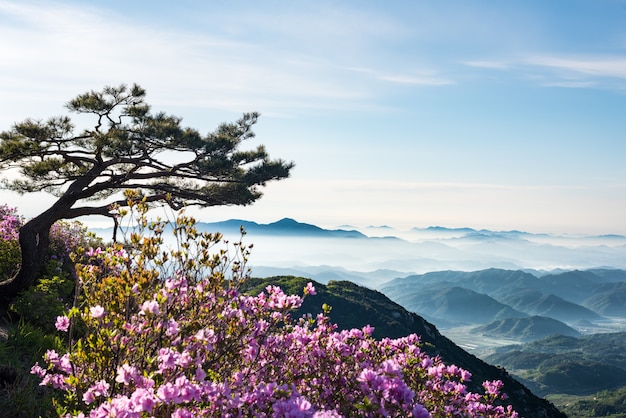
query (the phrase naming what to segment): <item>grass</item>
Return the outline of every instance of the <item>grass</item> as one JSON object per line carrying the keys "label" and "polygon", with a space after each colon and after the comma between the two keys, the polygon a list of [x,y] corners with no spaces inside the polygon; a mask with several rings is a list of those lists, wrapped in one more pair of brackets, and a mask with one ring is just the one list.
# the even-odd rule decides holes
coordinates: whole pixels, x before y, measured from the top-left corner
{"label": "grass", "polygon": [[49,417],[57,415],[50,407],[51,403],[52,390],[46,387],[39,386],[39,378],[30,374],[30,369],[35,362],[40,361],[47,348],[58,348],[60,341],[56,336],[46,334],[38,329],[23,323],[9,323],[5,322],[1,325],[3,331],[0,335],[0,409],[2,417],[11,418]]}

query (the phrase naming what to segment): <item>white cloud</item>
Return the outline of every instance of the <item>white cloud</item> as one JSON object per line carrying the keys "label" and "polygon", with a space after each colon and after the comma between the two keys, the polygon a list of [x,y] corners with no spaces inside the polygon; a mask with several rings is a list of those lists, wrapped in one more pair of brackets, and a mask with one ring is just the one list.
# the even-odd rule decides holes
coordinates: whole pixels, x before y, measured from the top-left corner
{"label": "white cloud", "polygon": [[605,77],[626,79],[626,56],[587,56],[576,58],[558,56],[542,55],[527,58],[527,63],[535,66],[553,68],[579,74],[597,77]]}
{"label": "white cloud", "polygon": [[474,60],[462,61],[463,65],[479,69],[503,70],[507,74],[520,76],[524,79],[530,80],[543,86],[552,87],[581,88],[601,88],[611,83],[612,87],[617,82],[626,79],[626,56],[584,55],[573,57],[557,53],[553,54],[529,54],[525,56],[520,55],[516,58],[500,59]]}
{"label": "white cloud", "polygon": [[505,69],[509,68],[510,64],[506,62],[501,61],[481,60],[477,60],[473,61],[466,61],[461,63],[465,65],[472,67],[491,69]]}
{"label": "white cloud", "polygon": [[294,55],[269,48],[262,49],[252,41],[240,42],[203,33],[165,32],[158,28],[127,22],[120,16],[106,16],[99,10],[71,9],[54,5],[21,5],[0,2],[0,19],[14,23],[0,27],[0,53],[3,58],[0,64],[0,84],[5,101],[20,100],[30,91],[41,101],[47,96],[57,97],[63,90],[63,101],[86,89],[97,89],[106,84],[139,82],[162,101],[183,102],[187,105],[217,107],[238,112],[261,106],[276,110],[306,107],[333,107],[364,99],[368,92],[329,76],[326,62],[310,60],[305,66],[296,61]]}
{"label": "white cloud", "polygon": [[388,81],[394,83],[408,85],[431,86],[439,86],[455,84],[454,80],[443,78],[444,77],[424,76],[400,75],[387,75],[381,76],[381,80]]}
{"label": "white cloud", "polygon": [[[440,86],[454,83],[436,73],[389,72],[387,67],[405,65],[411,59],[396,55],[390,63],[382,57],[387,54],[385,43],[405,38],[410,29],[389,18],[354,9],[344,9],[334,4],[315,8],[313,15],[281,9],[279,17],[259,8],[236,12],[215,7],[200,8],[198,16],[186,16],[188,26],[159,25],[148,17],[140,21],[106,9],[85,6],[81,4],[14,2],[0,1],[0,56],[0,86],[5,100],[20,106],[19,101],[58,103],[86,90],[100,88],[105,85],[137,82],[147,89],[153,104],[208,108],[234,112],[258,110],[267,115],[286,116],[306,110],[358,110],[379,108],[378,102],[388,83],[418,86]],[[346,72],[346,67],[371,68],[373,74]]]}

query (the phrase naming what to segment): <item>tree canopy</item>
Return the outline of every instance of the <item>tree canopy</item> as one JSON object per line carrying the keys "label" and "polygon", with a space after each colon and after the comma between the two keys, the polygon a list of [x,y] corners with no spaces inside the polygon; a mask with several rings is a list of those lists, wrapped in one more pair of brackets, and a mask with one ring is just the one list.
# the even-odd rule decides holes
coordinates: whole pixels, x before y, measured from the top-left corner
{"label": "tree canopy", "polygon": [[[17,287],[22,288],[33,281],[33,270],[40,261],[41,252],[47,245],[49,228],[58,220],[90,215],[115,216],[114,206],[126,206],[126,199],[115,198],[116,193],[132,188],[148,202],[164,201],[176,210],[186,205],[210,206],[251,204],[263,195],[260,190],[269,181],[287,178],[294,164],[280,159],[271,159],[262,145],[250,150],[240,150],[242,142],[255,136],[251,128],[259,117],[258,113],[246,113],[238,121],[220,124],[215,131],[205,135],[192,128],[181,126],[182,118],[162,113],[151,113],[144,89],[136,85],[107,86],[101,91],[91,91],[80,95],[66,104],[70,112],[93,116],[93,126],[78,131],[69,116],[52,117],[46,121],[27,119],[0,133],[0,170],[5,174],[0,187],[20,193],[48,192],[59,198],[52,206],[24,225],[19,233],[22,252],[22,267],[17,277]],[[17,178],[5,175],[17,168],[20,174]],[[0,284],[0,294],[10,292],[5,284]],[[88,205],[87,201],[100,201],[100,205]]]}

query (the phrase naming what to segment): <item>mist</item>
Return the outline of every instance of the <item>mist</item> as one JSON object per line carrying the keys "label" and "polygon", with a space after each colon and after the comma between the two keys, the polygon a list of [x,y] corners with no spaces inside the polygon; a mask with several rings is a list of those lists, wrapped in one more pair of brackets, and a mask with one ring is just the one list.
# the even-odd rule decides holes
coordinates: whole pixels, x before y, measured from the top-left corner
{"label": "mist", "polygon": [[[537,276],[557,271],[598,268],[626,269],[626,237],[619,235],[588,236],[577,235],[534,234],[518,231],[501,231],[475,230],[467,228],[451,229],[441,227],[400,231],[385,227],[359,229],[364,236],[359,238],[302,236],[294,232],[288,234],[249,232],[243,237],[244,244],[252,246],[248,264],[254,277],[265,277],[275,275],[293,275],[309,277],[322,282],[339,279],[346,279],[375,289],[393,278],[444,270],[473,271],[491,268],[530,271]],[[223,232],[230,243],[241,241],[241,236],[233,231],[220,231],[207,223],[208,230]],[[175,243],[172,236],[165,235],[165,245],[172,247]],[[107,230],[97,230],[101,236],[107,237]]]}

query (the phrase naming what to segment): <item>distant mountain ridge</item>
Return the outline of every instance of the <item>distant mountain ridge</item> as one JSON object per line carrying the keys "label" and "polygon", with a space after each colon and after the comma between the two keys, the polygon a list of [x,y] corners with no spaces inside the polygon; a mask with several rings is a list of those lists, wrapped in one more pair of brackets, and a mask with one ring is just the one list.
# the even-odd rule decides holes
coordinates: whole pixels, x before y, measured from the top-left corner
{"label": "distant mountain ridge", "polygon": [[255,222],[236,219],[210,223],[204,222],[199,222],[197,226],[199,230],[227,233],[239,233],[242,227],[247,233],[266,235],[299,236],[306,237],[347,238],[367,238],[366,234],[353,230],[335,229],[331,230],[322,228],[312,224],[302,223],[290,218],[283,218],[277,221],[267,224],[260,224]]}
{"label": "distant mountain ridge", "polygon": [[[272,267],[315,266],[326,265],[357,271],[393,270],[410,273],[421,273],[445,270],[475,271],[493,267],[502,269],[546,272],[607,267],[626,269],[626,238],[618,235],[600,236],[572,236],[530,233],[516,230],[505,231],[437,226],[399,230],[388,226],[376,227],[360,227],[344,226],[334,229],[328,229],[289,218],[285,218],[266,224],[240,219],[233,219],[216,222],[198,222],[197,226],[201,231],[220,232],[231,242],[239,238],[242,226],[247,233],[244,242],[254,244],[253,265]],[[90,228],[92,232],[107,238],[113,237],[112,228]],[[367,282],[375,288],[379,283]],[[123,231],[117,234],[118,239],[123,235]],[[169,238],[166,231],[166,243]]]}
{"label": "distant mountain ridge", "polygon": [[487,295],[464,287],[451,285],[448,281],[421,286],[419,292],[409,292],[393,297],[395,301],[409,310],[417,313],[427,318],[434,318],[458,325],[485,323],[494,319],[515,318],[526,316],[525,314],[505,304],[501,303]]}
{"label": "distant mountain ridge", "polygon": [[[300,222],[290,217],[286,217],[270,223],[259,223],[254,221],[239,219],[234,219],[212,222],[198,222],[198,226],[204,229],[220,232],[231,231],[239,232],[240,227],[244,227],[245,231],[273,235],[289,235],[338,237],[353,238],[365,238],[372,237],[361,231],[374,230],[382,230],[390,233],[388,237],[399,237],[403,231],[387,225],[373,226],[362,228],[350,225],[343,225],[334,229],[326,229],[313,224]],[[409,228],[408,232],[431,232],[447,234],[459,234],[464,237],[483,238],[551,237],[551,234],[541,233],[535,233],[518,230],[504,230],[498,231],[486,229],[477,229],[469,227],[448,227],[438,225],[434,226]],[[612,240],[623,240],[626,246],[626,236],[618,234],[587,235],[586,238],[602,238]]]}
{"label": "distant mountain ridge", "polygon": [[515,339],[521,341],[531,341],[541,339],[553,335],[562,335],[574,337],[580,336],[579,332],[563,323],[552,318],[539,316],[531,316],[533,317],[515,318],[508,318],[497,320],[488,324],[474,328],[475,332],[493,337]]}
{"label": "distant mountain ridge", "polygon": [[[553,320],[570,324],[590,323],[606,320],[605,316],[626,318],[626,272],[621,270],[596,269],[585,271],[576,270],[537,277],[529,273],[517,270],[488,269],[473,272],[453,271],[440,271],[394,279],[381,286],[380,290],[392,299],[412,311],[424,316],[440,327],[458,326],[474,323],[486,324],[495,320],[514,319],[518,324],[509,321],[499,326],[515,326],[519,328],[525,317],[547,317]],[[526,337],[540,338],[555,332],[554,324],[534,319],[534,332],[526,332]],[[514,334],[499,331],[501,336],[509,337]],[[564,335],[574,335],[564,327]]]}

